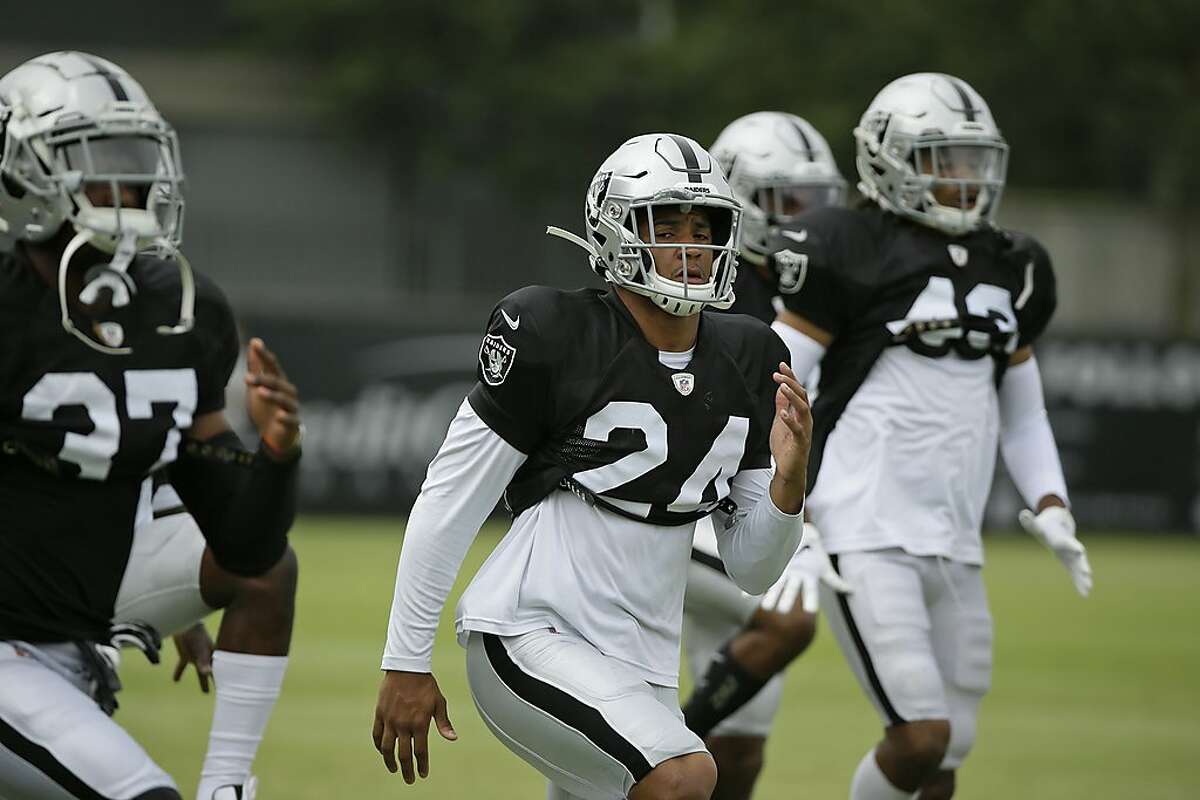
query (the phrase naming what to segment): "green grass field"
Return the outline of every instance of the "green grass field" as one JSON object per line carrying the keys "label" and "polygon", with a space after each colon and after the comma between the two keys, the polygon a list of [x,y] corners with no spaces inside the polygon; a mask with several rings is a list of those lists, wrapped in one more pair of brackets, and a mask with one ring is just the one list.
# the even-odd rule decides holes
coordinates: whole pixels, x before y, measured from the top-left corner
{"label": "green grass field", "polygon": [[[1075,595],[1065,572],[1048,553],[1027,537],[991,537],[986,574],[998,634],[993,690],[983,707],[977,748],[960,775],[960,798],[1159,798],[1200,798],[1200,543],[1190,539],[1090,538],[1089,543],[1097,588],[1086,602]],[[284,691],[256,764],[263,799],[411,797],[448,799],[544,797],[543,779],[499,744],[482,726],[466,689],[462,653],[451,635],[453,600],[443,622],[434,666],[461,739],[453,745],[439,740],[433,745],[431,778],[411,788],[385,771],[370,741],[370,730],[401,529],[395,520],[303,519],[292,536],[302,564],[296,636]],[[846,668],[831,636],[823,634],[789,673],[787,692],[757,796],[762,799],[845,798],[850,774],[879,731],[878,721]],[[211,704],[189,673],[186,684],[171,684],[169,664],[154,668],[128,654],[119,718],[175,778],[190,800],[205,747]],[[489,528],[470,553],[456,595],[496,541],[500,529]],[[174,650],[168,645],[164,660],[173,664]]]}

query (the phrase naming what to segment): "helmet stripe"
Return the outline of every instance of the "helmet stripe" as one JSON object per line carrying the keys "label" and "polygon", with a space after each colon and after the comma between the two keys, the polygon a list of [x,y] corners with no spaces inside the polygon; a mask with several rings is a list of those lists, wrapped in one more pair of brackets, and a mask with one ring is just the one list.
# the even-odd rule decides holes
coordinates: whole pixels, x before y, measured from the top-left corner
{"label": "helmet stripe", "polygon": [[796,120],[788,119],[793,126],[801,141],[808,161],[815,161],[815,154],[812,145],[803,128]]}
{"label": "helmet stripe", "polygon": [[105,79],[113,92],[114,98],[118,101],[128,101],[129,97],[125,89],[121,83],[118,75],[109,71],[107,67],[101,62],[88,54],[82,53],[76,53],[95,69],[96,73]]}
{"label": "helmet stripe", "polygon": [[694,183],[698,183],[702,182],[702,175],[700,171],[698,158],[694,150],[688,140],[681,136],[674,134],[668,134],[676,144],[679,149],[688,173],[688,180]]}
{"label": "helmet stripe", "polygon": [[966,90],[962,84],[957,80],[949,76],[945,77],[958,94],[963,106],[961,110],[965,115],[967,121],[976,121],[976,112],[979,110],[974,107]]}

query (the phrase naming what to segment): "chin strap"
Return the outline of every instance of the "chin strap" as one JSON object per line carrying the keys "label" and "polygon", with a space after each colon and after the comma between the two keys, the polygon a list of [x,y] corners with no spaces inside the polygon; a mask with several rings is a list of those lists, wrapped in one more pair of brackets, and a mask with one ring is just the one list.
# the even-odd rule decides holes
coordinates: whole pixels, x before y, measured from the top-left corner
{"label": "chin strap", "polygon": [[164,237],[156,243],[162,253],[176,261],[179,269],[181,282],[181,296],[179,318],[178,322],[172,326],[162,325],[157,327],[156,332],[163,335],[176,335],[186,333],[194,327],[195,286],[194,275],[190,263],[177,246]]}
{"label": "chin strap", "polygon": [[[118,308],[130,305],[136,292],[136,286],[128,274],[128,270],[139,250],[138,235],[130,230],[121,235],[111,261],[89,271],[89,279],[80,293],[80,300],[88,305],[97,301],[101,289],[108,288],[112,293],[112,306]],[[95,234],[91,229],[83,228],[70,241],[61,255],[58,273],[58,291],[62,326],[69,333],[93,349],[109,355],[125,355],[132,352],[132,348],[110,346],[97,341],[79,330],[70,319],[70,307],[67,295],[67,278],[70,262],[79,250],[93,239]],[[162,335],[175,335],[189,332],[194,327],[195,280],[189,261],[175,245],[165,238],[160,238],[154,243],[161,253],[175,261],[180,272],[181,290],[179,318],[175,325],[159,325],[155,331]]]}
{"label": "chin strap", "polygon": [[578,246],[585,250],[592,258],[599,259],[599,255],[595,248],[589,242],[570,231],[554,226],[548,226],[545,232],[549,235],[561,238]]}
{"label": "chin strap", "polygon": [[[115,251],[112,262],[96,272],[80,293],[80,299],[86,303],[95,302],[102,287],[112,289],[114,308],[130,304],[135,290],[126,272],[136,253],[136,236],[130,232],[122,236]],[[112,347],[96,341],[79,330],[70,319],[70,307],[67,295],[67,278],[71,260],[80,249],[92,240],[94,232],[84,227],[73,237],[65,248],[61,257],[58,272],[58,291],[62,326],[69,333],[93,349],[109,355],[126,355],[133,351],[128,347]]]}

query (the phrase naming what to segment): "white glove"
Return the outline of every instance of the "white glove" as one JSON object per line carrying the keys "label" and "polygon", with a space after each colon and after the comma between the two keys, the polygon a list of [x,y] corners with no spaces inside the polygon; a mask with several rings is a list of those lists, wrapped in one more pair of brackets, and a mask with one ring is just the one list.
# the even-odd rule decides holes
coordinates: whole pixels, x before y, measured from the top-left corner
{"label": "white glove", "polygon": [[780,578],[764,595],[760,605],[764,610],[787,614],[791,611],[798,595],[802,597],[802,608],[805,613],[816,614],[819,607],[819,583],[823,582],[836,592],[847,594],[853,591],[852,587],[844,581],[834,568],[822,545],[820,534],[816,526],[806,522],[800,546]]}
{"label": "white glove", "polygon": [[1093,586],[1092,573],[1084,545],[1076,538],[1076,523],[1069,509],[1059,506],[1051,506],[1037,514],[1027,508],[1019,513],[1018,519],[1024,529],[1052,551],[1069,572],[1075,587],[1080,595],[1086,597]]}

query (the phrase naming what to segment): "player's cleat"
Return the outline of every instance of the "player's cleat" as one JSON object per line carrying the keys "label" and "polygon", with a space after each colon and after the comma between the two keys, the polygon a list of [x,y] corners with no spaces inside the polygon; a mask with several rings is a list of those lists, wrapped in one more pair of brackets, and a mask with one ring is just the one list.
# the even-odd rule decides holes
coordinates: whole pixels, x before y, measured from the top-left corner
{"label": "player's cleat", "polygon": [[211,796],[211,800],[252,800],[256,797],[257,785],[257,778],[254,776],[250,776],[243,785],[228,785],[217,788]]}

